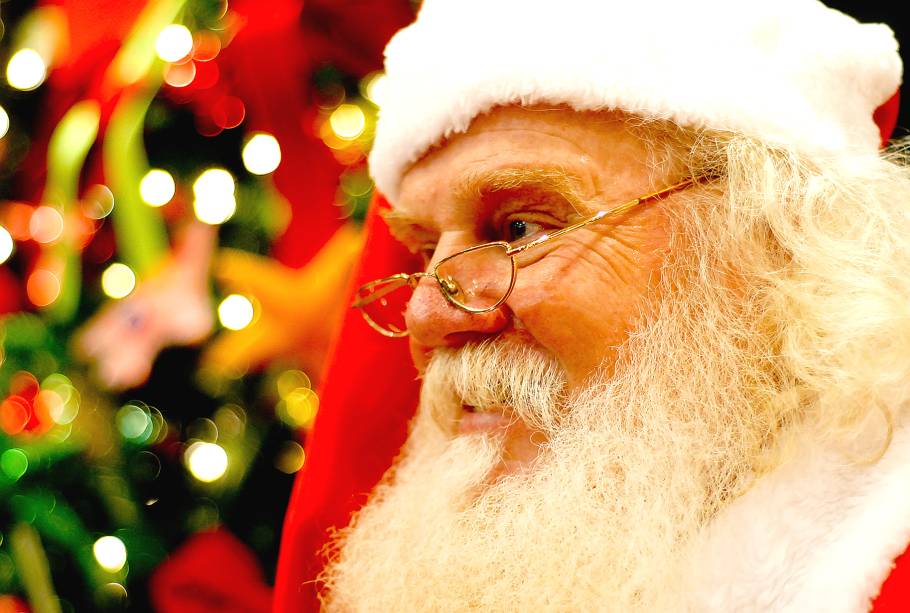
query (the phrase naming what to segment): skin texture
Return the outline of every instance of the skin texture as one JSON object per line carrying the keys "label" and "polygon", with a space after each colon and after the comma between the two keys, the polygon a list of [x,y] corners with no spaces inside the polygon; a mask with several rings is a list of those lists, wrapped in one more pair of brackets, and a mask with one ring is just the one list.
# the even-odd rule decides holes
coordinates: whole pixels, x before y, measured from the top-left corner
{"label": "skin texture", "polygon": [[[620,116],[613,113],[581,113],[565,109],[533,109],[504,106],[476,119],[466,133],[456,136],[415,164],[403,177],[401,195],[389,220],[392,231],[412,251],[425,253],[430,264],[467,247],[483,242],[512,239],[510,222],[523,220],[530,234],[556,228],[676,182],[680,177],[659,178],[652,185],[645,145],[627,129]],[[529,343],[553,355],[564,369],[569,392],[581,386],[598,367],[611,372],[617,347],[625,341],[641,315],[670,246],[666,207],[673,205],[670,197],[571,233],[529,252],[508,302],[493,312],[475,315],[450,307],[432,279],[423,279],[413,295],[406,314],[412,357],[421,373],[434,349],[494,338],[519,343]],[[520,424],[512,424],[506,453],[518,459],[534,456],[534,434]],[[495,178],[505,173],[518,177],[505,185]],[[543,172],[557,179],[539,181],[533,174]],[[507,413],[507,407],[481,407]]]}

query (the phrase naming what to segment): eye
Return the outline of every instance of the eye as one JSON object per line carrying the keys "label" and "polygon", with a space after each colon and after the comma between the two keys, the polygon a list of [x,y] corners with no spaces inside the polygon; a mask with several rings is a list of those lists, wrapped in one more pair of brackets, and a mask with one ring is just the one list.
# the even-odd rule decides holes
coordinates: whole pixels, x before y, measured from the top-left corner
{"label": "eye", "polygon": [[541,232],[543,229],[542,225],[525,219],[517,219],[509,220],[504,230],[504,239],[508,242],[512,242],[533,236]]}

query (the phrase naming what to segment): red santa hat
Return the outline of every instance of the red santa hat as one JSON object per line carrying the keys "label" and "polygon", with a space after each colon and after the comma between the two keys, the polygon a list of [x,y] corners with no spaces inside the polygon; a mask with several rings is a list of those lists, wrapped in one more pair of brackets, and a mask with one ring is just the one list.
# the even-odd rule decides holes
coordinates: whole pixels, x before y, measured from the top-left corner
{"label": "red santa hat", "polygon": [[902,66],[893,32],[884,24],[864,24],[815,0],[764,0],[760,2],[639,0],[632,2],[562,0],[558,3],[535,0],[427,0],[415,22],[395,35],[387,47],[381,109],[370,164],[378,189],[394,202],[402,173],[432,146],[468,128],[474,117],[502,104],[563,104],[579,111],[618,109],[644,117],[671,120],[681,125],[739,132],[815,155],[876,152],[881,136],[872,113],[892,96],[900,84]]}
{"label": "red santa hat", "polygon": [[[426,0],[416,22],[396,35],[387,48],[380,116],[370,162],[377,188],[394,201],[402,174],[432,147],[467,129],[475,116],[505,104],[565,104],[577,110],[619,109],[648,118],[670,119],[684,125],[741,132],[812,155],[870,155],[889,137],[897,118],[897,94],[902,68],[893,34],[887,26],[862,24],[813,0],[765,0],[761,2],[638,0],[634,2],[563,0],[559,3],[530,0]],[[276,583],[275,612],[318,611],[314,580],[325,562],[322,552],[332,529],[344,527],[399,452],[417,403],[416,373],[408,358],[407,341],[378,336],[353,309],[346,316],[321,394],[322,406],[308,441],[306,465],[298,477],[286,517]],[[368,217],[366,249],[351,287],[397,272],[416,270],[420,263],[393,241],[377,211],[389,204],[378,196]]]}

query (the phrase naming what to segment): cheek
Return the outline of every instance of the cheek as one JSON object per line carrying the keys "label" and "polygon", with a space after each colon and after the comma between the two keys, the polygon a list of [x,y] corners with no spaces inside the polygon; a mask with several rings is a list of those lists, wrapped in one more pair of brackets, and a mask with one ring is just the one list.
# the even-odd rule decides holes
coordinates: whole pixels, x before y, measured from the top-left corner
{"label": "cheek", "polygon": [[580,385],[600,365],[609,371],[613,367],[617,347],[624,343],[631,331],[638,325],[656,281],[666,252],[665,245],[649,245],[649,249],[639,250],[626,246],[607,250],[595,248],[577,252],[571,257],[560,257],[555,253],[540,262],[533,274],[521,275],[510,305],[530,334],[559,360],[566,370],[571,386]]}

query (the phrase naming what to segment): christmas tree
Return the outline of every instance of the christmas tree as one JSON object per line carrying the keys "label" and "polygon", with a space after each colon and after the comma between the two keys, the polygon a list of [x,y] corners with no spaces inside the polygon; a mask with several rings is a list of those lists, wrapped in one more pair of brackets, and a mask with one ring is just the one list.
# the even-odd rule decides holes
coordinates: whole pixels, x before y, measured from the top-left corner
{"label": "christmas tree", "polygon": [[360,242],[359,225],[373,189],[364,164],[381,95],[380,51],[391,34],[413,16],[412,3],[316,1],[57,0],[0,5],[0,56],[5,67],[0,93],[0,611],[207,610],[267,610],[283,514],[295,473],[304,464],[306,434],[319,408],[318,384]]}

